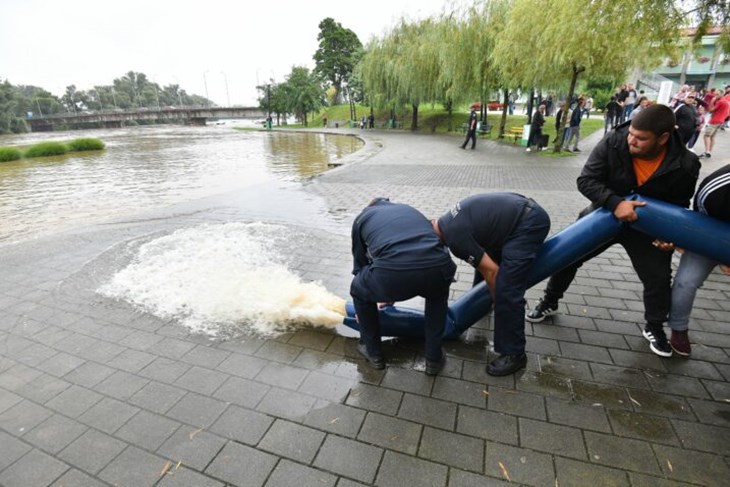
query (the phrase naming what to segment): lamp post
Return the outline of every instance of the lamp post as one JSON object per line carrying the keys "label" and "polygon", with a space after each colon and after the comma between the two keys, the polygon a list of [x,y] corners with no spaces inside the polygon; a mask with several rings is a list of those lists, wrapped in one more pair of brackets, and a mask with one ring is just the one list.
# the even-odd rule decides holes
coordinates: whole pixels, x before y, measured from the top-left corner
{"label": "lamp post", "polygon": [[208,92],[207,79],[206,75],[209,70],[205,70],[203,74],[204,80],[204,84],[206,96],[206,105],[209,109],[210,105],[210,104]]}
{"label": "lamp post", "polygon": [[228,85],[227,76],[225,72],[221,71],[222,76],[223,75],[225,83],[227,100],[227,106],[229,107],[231,106],[230,102]]}
{"label": "lamp post", "polygon": [[183,105],[181,95],[180,84],[179,80],[177,76],[174,76],[175,79],[177,84],[177,92],[179,103],[179,108],[182,109],[183,107]]}

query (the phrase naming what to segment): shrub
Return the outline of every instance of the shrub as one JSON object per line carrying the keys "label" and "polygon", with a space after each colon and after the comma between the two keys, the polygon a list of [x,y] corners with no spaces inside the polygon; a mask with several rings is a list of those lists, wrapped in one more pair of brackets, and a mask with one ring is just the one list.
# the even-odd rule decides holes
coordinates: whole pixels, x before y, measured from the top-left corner
{"label": "shrub", "polygon": [[44,142],[33,145],[27,149],[24,155],[27,158],[51,156],[64,154],[68,151],[66,145],[60,142],[50,141],[48,142]]}
{"label": "shrub", "polygon": [[101,140],[94,138],[79,138],[73,140],[68,143],[68,149],[73,152],[84,151],[102,150],[105,146]]}
{"label": "shrub", "polygon": [[14,147],[0,147],[0,162],[4,162],[17,160],[21,158],[21,151]]}

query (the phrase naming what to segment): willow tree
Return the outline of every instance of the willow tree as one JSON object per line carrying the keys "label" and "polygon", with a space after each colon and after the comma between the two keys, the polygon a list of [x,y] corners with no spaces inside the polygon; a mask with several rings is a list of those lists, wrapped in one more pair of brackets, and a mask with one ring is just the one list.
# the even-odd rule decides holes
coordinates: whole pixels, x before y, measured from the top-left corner
{"label": "willow tree", "polygon": [[[568,100],[572,100],[579,75],[586,72],[593,76],[607,76],[621,79],[636,65],[647,66],[659,62],[673,47],[678,37],[677,27],[682,23],[681,14],[670,0],[639,2],[627,0],[515,0],[509,11],[503,31],[497,39],[493,55],[494,62],[499,65],[504,80],[511,86],[535,86],[543,88],[568,88]],[[534,12],[548,12],[559,21],[537,25],[534,19]],[[555,149],[558,152],[563,142],[563,130],[558,133]]]}
{"label": "willow tree", "polygon": [[[499,73],[490,58],[503,18],[506,6],[509,2],[505,0],[495,0],[490,2],[482,1],[470,6],[463,10],[444,15],[439,23],[439,39],[441,66],[439,83],[448,106],[453,102],[458,104],[480,100],[484,109],[490,92],[499,87]],[[485,114],[482,110],[482,121]]]}

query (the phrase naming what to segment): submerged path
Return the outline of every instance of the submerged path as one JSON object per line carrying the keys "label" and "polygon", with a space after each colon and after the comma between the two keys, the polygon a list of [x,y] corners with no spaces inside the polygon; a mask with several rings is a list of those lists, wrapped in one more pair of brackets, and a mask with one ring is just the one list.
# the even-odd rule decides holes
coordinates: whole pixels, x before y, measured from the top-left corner
{"label": "submerged path", "polygon": [[[730,279],[715,272],[698,295],[691,321],[692,359],[662,359],[651,353],[641,333],[643,310],[640,284],[623,250],[615,246],[582,268],[552,321],[527,326],[528,369],[513,376],[496,378],[485,375],[491,322],[485,318],[447,348],[447,366],[436,379],[424,375],[420,343],[393,339],[385,348],[389,366],[384,372],[370,369],[358,358],[352,336],[310,328],[271,339],[244,337],[220,341],[193,334],[173,320],[163,320],[95,293],[100,284],[129,260],[129,247],[158,235],[203,223],[259,220],[292,226],[311,237],[289,249],[291,268],[306,279],[321,280],[331,292],[346,298],[350,278],[349,227],[352,219],[371,198],[379,195],[414,205],[428,215],[440,215],[460,198],[482,191],[516,191],[536,199],[551,215],[553,233],[568,225],[588,202],[575,189],[575,179],[599,133],[582,142],[580,156],[553,159],[527,153],[517,146],[480,140],[475,151],[458,149],[461,138],[340,129],[331,131],[362,136],[367,145],[340,167],[302,185],[272,185],[159,210],[128,221],[86,227],[51,237],[0,247],[0,485],[7,486],[357,486],[495,486],[499,485],[574,486],[726,485],[730,472]],[[703,176],[730,161],[730,133],[720,133],[713,159],[703,162]],[[462,295],[471,283],[471,269],[461,263],[453,295]],[[541,294],[542,284],[528,292],[531,304]]]}

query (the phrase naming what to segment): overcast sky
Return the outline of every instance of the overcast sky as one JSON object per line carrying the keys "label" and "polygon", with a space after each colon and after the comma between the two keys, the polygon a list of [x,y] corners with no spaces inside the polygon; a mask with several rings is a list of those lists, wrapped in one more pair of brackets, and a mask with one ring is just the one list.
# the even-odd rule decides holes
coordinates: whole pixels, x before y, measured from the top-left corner
{"label": "overcast sky", "polygon": [[60,97],[68,85],[75,84],[78,90],[89,90],[95,85],[108,85],[129,71],[142,72],[161,86],[177,83],[188,92],[205,96],[207,87],[209,98],[219,105],[232,104],[252,105],[256,103],[256,85],[272,78],[281,82],[294,65],[315,66],[312,57],[317,48],[318,23],[328,16],[356,33],[364,45],[373,36],[380,36],[403,16],[411,20],[439,13],[449,0],[363,0],[359,1],[285,0],[251,1],[244,0],[0,0],[0,80],[16,85],[36,85]]}

